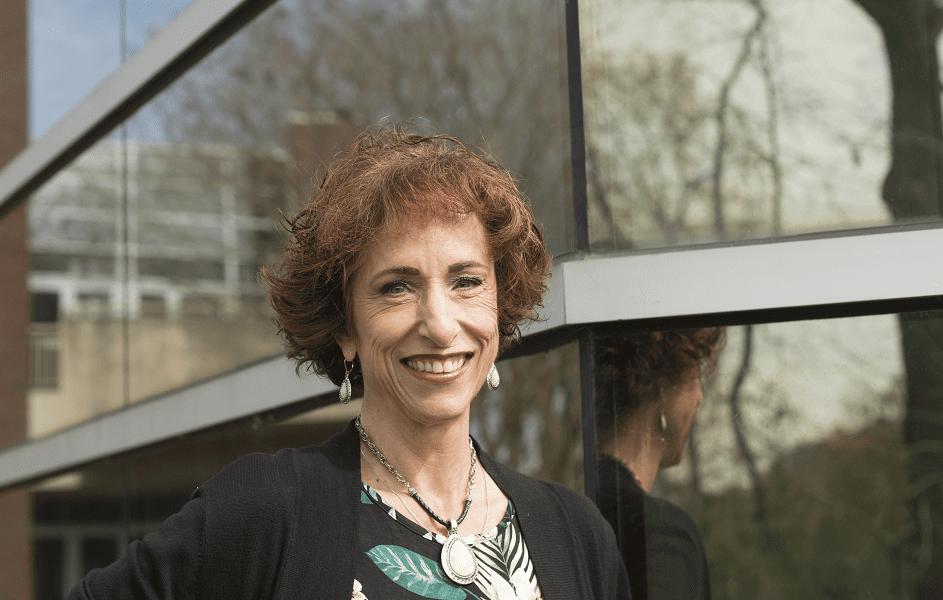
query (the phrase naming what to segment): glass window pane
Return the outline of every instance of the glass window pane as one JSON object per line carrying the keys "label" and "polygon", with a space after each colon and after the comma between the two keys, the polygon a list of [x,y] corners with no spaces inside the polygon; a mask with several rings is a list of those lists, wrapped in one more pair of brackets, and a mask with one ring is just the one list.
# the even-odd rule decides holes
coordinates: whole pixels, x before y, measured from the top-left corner
{"label": "glass window pane", "polygon": [[[383,120],[396,123],[410,120],[484,149],[517,175],[544,225],[551,250],[557,255],[572,249],[570,155],[563,3],[551,0],[533,2],[372,0],[345,3],[332,0],[306,0],[279,4],[267,11],[176,83],[128,124],[132,139],[168,141],[167,152],[178,152],[185,144],[195,151],[217,143],[242,156],[238,171],[256,186],[256,193],[246,195],[246,201],[254,202],[260,216],[278,216],[272,195],[280,187],[292,190],[286,202],[293,207],[310,192],[320,167],[364,129]],[[235,187],[236,202],[242,201],[243,189]],[[252,235],[275,232],[259,227]]]}
{"label": "glass window pane", "polygon": [[[708,330],[642,333],[609,331],[595,338],[595,403],[597,414],[597,502],[618,531],[637,598],[703,597],[708,582],[715,598],[867,597],[908,597],[920,587],[939,590],[942,555],[930,540],[943,521],[939,500],[943,459],[940,448],[943,378],[943,314],[935,313],[768,324],[728,328],[725,341],[715,346]],[[715,369],[710,348],[719,348]]]}
{"label": "glass window pane", "polygon": [[130,57],[162,28],[194,0],[163,0],[159,2],[125,1],[112,0],[108,2],[49,0],[29,0],[30,110],[30,137],[35,138],[41,136],[119,66],[123,56]]}
{"label": "glass window pane", "polygon": [[[590,0],[580,2],[580,18],[591,246],[601,251],[776,236],[939,218],[941,210],[937,179],[941,136],[935,31],[923,21],[912,30],[904,10],[869,16],[865,2],[695,2]],[[918,69],[890,69],[888,65],[924,63],[928,65],[926,83]]]}
{"label": "glass window pane", "polygon": [[254,277],[261,262],[275,259],[256,244],[258,231],[275,230],[276,216],[260,216],[250,200],[264,197],[251,191],[244,166],[251,158],[230,148],[128,144],[108,139],[94,145],[35,192],[28,203],[31,262],[30,284],[33,301],[30,355],[29,436],[38,437],[100,414],[224,372],[262,358],[279,354],[281,347],[261,290]]}
{"label": "glass window pane", "polygon": [[556,481],[583,492],[584,487],[580,397],[579,360],[578,344],[572,343],[533,355],[501,361],[496,364],[500,377],[500,387],[492,392],[485,386],[472,406],[471,432],[483,449],[500,462],[520,472],[542,479]]}

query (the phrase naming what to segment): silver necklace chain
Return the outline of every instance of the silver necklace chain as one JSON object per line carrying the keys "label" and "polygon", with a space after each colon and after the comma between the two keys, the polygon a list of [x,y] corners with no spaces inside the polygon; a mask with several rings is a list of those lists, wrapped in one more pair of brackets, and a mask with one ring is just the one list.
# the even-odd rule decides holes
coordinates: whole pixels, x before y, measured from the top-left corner
{"label": "silver necklace chain", "polygon": [[469,441],[471,463],[468,486],[468,493],[464,503],[463,511],[458,519],[447,521],[438,516],[419,496],[417,491],[406,481],[390,463],[369,437],[362,426],[360,415],[355,418],[355,425],[361,438],[371,451],[389,472],[401,483],[406,487],[409,494],[432,518],[446,528],[450,534],[457,531],[457,526],[462,523],[468,513],[472,500],[472,492],[474,488],[477,469],[477,455],[470,436]]}
{"label": "silver necklace chain", "polygon": [[[404,500],[385,480],[381,478],[378,472],[366,456],[361,448],[360,452],[371,471],[379,482],[383,484],[391,493],[393,493],[403,506],[409,513],[415,523],[419,524],[420,520],[416,516]],[[484,482],[485,488],[485,495],[486,509],[481,533],[475,534],[478,541],[486,540],[486,534],[489,523],[490,505],[488,490],[488,482],[486,477]]]}
{"label": "silver necklace chain", "polygon": [[373,472],[377,479],[379,481],[392,493],[396,496],[418,525],[419,520],[402,498],[385,480],[381,478],[379,474],[367,458],[362,449],[361,448],[360,452],[371,471]]}

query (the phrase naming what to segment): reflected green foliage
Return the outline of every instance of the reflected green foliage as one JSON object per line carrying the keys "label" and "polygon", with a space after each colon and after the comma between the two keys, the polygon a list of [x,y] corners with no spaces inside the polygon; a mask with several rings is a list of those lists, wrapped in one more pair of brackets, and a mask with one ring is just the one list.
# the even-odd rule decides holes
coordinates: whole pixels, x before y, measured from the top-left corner
{"label": "reflected green foliage", "polygon": [[696,495],[688,486],[668,486],[667,494],[696,520],[702,534],[710,567],[713,598],[728,600],[818,598],[899,598],[901,581],[895,569],[899,544],[908,529],[906,469],[906,451],[897,423],[881,422],[873,426],[795,449],[779,458],[761,481],[766,496],[767,520],[759,523],[755,517],[753,492],[736,488],[719,494]]}

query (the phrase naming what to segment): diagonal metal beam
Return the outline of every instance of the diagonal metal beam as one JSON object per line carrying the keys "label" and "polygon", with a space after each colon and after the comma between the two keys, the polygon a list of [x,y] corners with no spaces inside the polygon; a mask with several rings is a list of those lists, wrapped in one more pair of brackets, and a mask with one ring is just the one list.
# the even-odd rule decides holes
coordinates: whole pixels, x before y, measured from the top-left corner
{"label": "diagonal metal beam", "polygon": [[276,0],[195,0],[192,4],[162,29],[142,48],[110,75],[41,137],[31,143],[0,171],[0,218],[95,142],[119,125],[186,71],[264,10],[273,4]]}

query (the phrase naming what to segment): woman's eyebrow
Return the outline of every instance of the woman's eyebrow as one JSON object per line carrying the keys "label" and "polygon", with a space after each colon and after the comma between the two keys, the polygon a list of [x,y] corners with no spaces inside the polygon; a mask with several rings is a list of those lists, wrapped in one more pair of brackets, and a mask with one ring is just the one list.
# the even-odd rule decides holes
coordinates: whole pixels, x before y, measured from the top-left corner
{"label": "woman's eyebrow", "polygon": [[486,266],[478,262],[474,261],[466,261],[464,262],[456,263],[449,266],[448,270],[449,274],[454,274],[470,268],[486,268]]}
{"label": "woman's eyebrow", "polygon": [[376,274],[370,283],[373,283],[382,278],[389,275],[401,275],[416,276],[420,275],[420,271],[413,267],[400,266],[398,267],[393,267],[385,269]]}
{"label": "woman's eyebrow", "polygon": [[[371,283],[374,283],[386,276],[394,275],[418,276],[422,274],[419,269],[413,267],[401,266],[386,268],[379,272],[372,278]],[[464,262],[455,263],[449,266],[448,271],[449,274],[454,274],[470,268],[487,268],[486,266],[476,261],[462,261]]]}

